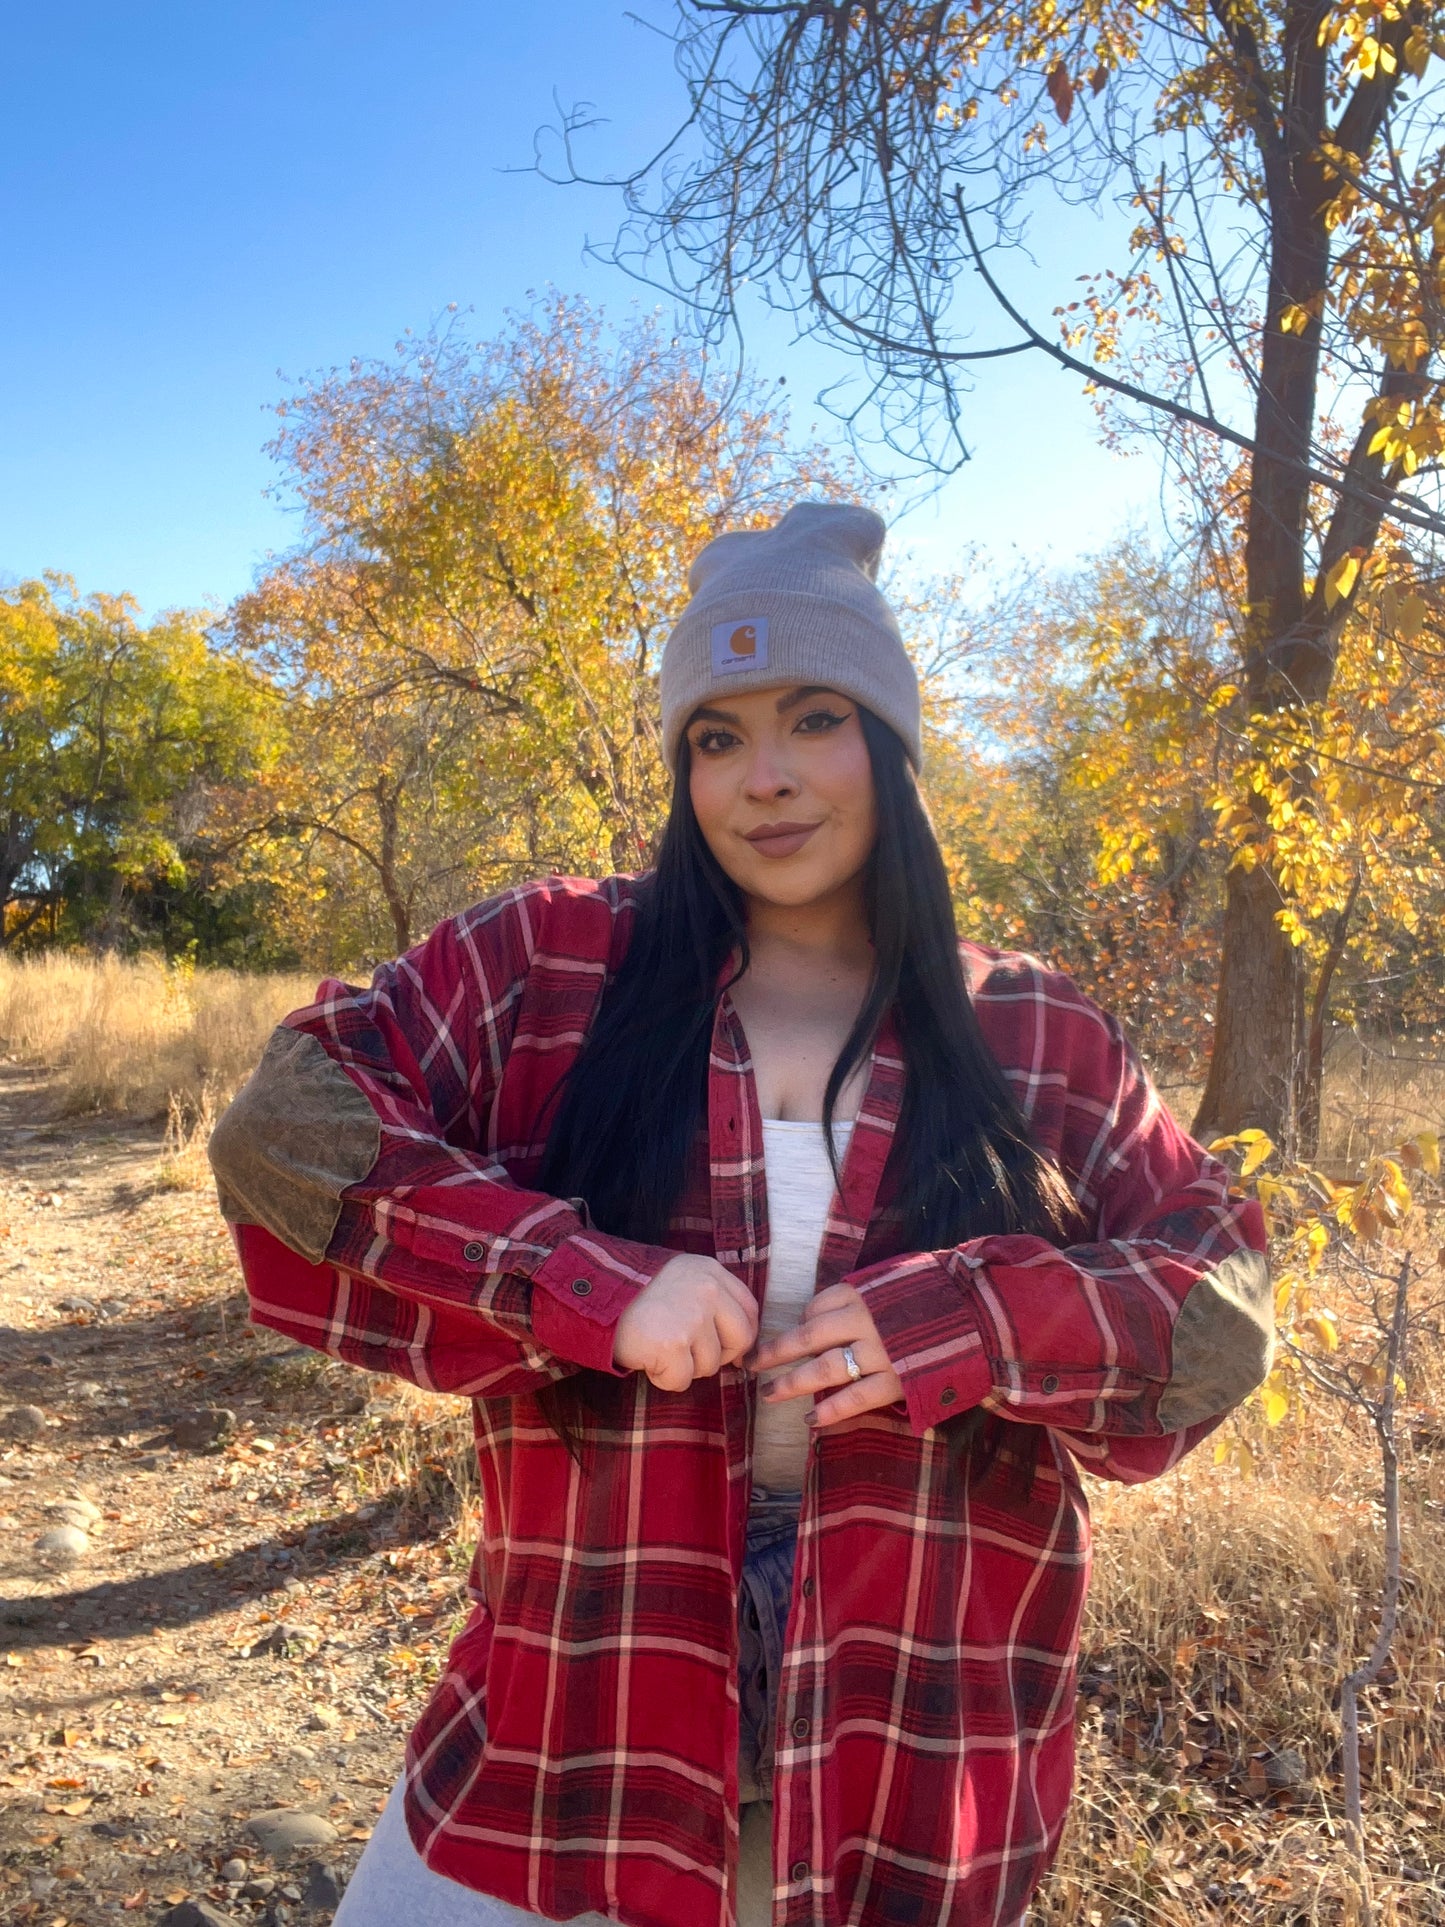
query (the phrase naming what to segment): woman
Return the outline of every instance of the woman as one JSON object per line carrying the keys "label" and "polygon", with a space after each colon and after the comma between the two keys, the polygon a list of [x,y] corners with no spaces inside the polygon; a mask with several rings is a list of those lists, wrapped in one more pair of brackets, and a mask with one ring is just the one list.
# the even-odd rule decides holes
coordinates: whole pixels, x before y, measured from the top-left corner
{"label": "woman", "polygon": [[347,1891],[341,1927],[608,1918],[635,1927],[1017,1924],[1056,1847],[1071,1785],[1074,1671],[1089,1527],[1077,1469],[1133,1481],[1166,1471],[1264,1376],[1272,1329],[1260,1217],[1162,1108],[1120,1029],[1057,973],[956,939],[944,869],[912,776],[920,760],[919,690],[893,618],[874,584],[884,525],[865,508],[802,503],[768,531],[725,534],[703,550],[661,668],[663,739],[677,788],[654,872],[594,883],[548,878],[451,919],[361,991],[332,982],[279,1029],[211,1146],[258,1321],[355,1364],[472,1397],[485,1501],[471,1616],[408,1746],[406,1774]]}

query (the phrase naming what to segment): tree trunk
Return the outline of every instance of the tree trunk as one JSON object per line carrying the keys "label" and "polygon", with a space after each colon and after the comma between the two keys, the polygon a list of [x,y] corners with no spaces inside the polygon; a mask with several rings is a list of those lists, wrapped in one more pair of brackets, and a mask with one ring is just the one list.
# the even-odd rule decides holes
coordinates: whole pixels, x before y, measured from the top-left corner
{"label": "tree trunk", "polygon": [[127,933],[124,915],[126,887],[124,878],[117,872],[113,872],[110,880],[105,912],[90,936],[90,948],[100,955],[111,955],[119,952]]}
{"label": "tree trunk", "polygon": [[[1323,651],[1309,658],[1312,688],[1282,668],[1281,656],[1306,616],[1306,546],[1310,486],[1306,472],[1312,445],[1319,374],[1321,315],[1328,275],[1330,239],[1322,214],[1327,199],[1317,145],[1326,125],[1327,53],[1319,44],[1317,0],[1292,0],[1285,13],[1289,84],[1281,123],[1263,142],[1264,173],[1270,212],[1270,252],[1245,545],[1246,584],[1244,694],[1251,715],[1268,714],[1327,694],[1334,663]],[[1274,920],[1284,899],[1265,866],[1229,871],[1214,1039],[1208,1080],[1195,1123],[1195,1135],[1207,1139],[1251,1127],[1262,1129],[1291,1153],[1297,1146],[1304,1063],[1303,976],[1300,956]],[[1306,311],[1305,325],[1286,332],[1281,320],[1291,307]]]}
{"label": "tree trunk", "polygon": [[397,877],[396,864],[399,824],[400,784],[389,784],[384,778],[379,780],[375,791],[381,827],[381,847],[377,868],[384,895],[392,918],[398,955],[411,948],[410,925],[410,909]]}
{"label": "tree trunk", "polygon": [[[8,913],[15,888],[32,855],[32,840],[24,821],[16,811],[11,811],[5,836],[0,843],[0,948],[6,948],[21,931],[10,929]],[[20,927],[27,928],[33,917]]]}
{"label": "tree trunk", "polygon": [[1235,868],[1228,874],[1215,1034],[1207,1083],[1192,1129],[1202,1142],[1245,1128],[1260,1128],[1284,1148],[1292,1152],[1298,1139],[1304,1044],[1304,976],[1300,954],[1275,921],[1280,902],[1277,886],[1265,870]]}

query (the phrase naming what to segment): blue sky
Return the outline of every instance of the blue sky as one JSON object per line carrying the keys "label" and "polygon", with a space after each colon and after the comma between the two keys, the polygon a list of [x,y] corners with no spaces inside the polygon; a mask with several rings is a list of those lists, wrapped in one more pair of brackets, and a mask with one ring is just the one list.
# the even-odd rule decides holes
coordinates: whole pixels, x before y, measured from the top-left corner
{"label": "blue sky", "polygon": [[[60,568],[87,590],[131,590],[146,608],[225,601],[247,585],[267,554],[294,539],[294,525],[266,491],[274,476],[262,449],[285,377],[387,351],[405,327],[422,328],[451,302],[476,310],[479,335],[545,285],[582,292],[615,313],[651,296],[583,255],[587,237],[605,238],[617,211],[608,195],[552,186],[525,172],[535,127],[554,116],[553,97],[590,100],[609,121],[588,152],[598,164],[636,159],[675,119],[681,97],[663,44],[628,20],[621,0],[560,0],[530,9],[464,0],[285,0],[143,0],[128,9],[92,0],[49,0],[45,8],[8,7],[0,47],[0,581]],[[1065,561],[1151,511],[1155,477],[1147,457],[1125,462],[1098,447],[1092,413],[1072,379],[1027,356],[994,365],[968,409],[974,461],[933,500],[911,508],[897,531],[925,569],[948,569],[969,542]],[[1034,236],[1048,292],[1099,258],[1099,231],[1087,216],[1069,216]],[[827,423],[810,398],[838,368],[772,334],[758,349],[764,373],[787,372],[799,427]]]}

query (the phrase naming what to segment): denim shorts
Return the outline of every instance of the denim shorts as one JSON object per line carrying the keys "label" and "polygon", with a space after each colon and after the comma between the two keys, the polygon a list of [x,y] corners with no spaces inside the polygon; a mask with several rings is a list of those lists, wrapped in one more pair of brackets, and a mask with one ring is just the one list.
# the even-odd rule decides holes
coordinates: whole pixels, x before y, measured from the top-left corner
{"label": "denim shorts", "polygon": [[747,1525],[746,1552],[739,1598],[739,1690],[740,1696],[739,1803],[773,1798],[774,1732],[784,1639],[791,1596],[801,1501],[801,1493],[773,1493],[754,1487]]}

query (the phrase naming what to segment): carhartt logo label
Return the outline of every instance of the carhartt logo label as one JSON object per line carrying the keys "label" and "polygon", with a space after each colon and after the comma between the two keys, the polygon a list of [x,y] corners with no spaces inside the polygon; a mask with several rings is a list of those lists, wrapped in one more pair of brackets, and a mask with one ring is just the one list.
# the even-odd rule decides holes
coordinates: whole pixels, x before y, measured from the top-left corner
{"label": "carhartt logo label", "polygon": [[755,618],[751,620],[731,621],[714,625],[711,632],[713,672],[719,674],[766,667],[768,662],[768,627],[766,618]]}

